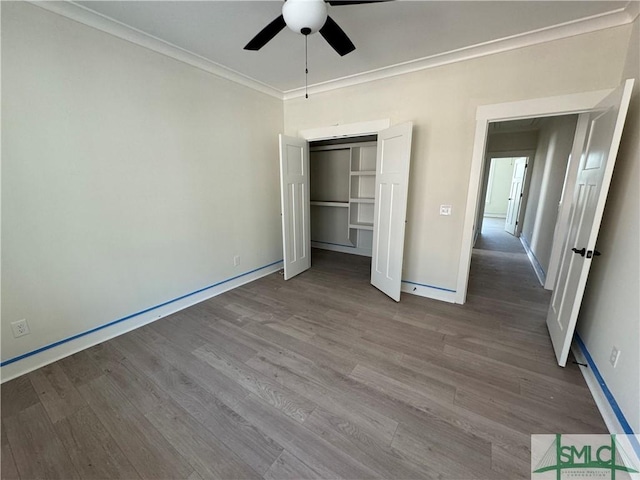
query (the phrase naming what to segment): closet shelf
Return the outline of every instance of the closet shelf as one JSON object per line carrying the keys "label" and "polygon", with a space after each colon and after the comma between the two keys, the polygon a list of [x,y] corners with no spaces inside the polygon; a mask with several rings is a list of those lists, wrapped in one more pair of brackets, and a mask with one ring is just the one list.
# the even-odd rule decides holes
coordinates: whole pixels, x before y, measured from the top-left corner
{"label": "closet shelf", "polygon": [[351,170],[350,175],[355,176],[375,176],[376,173],[375,170],[362,170],[358,171],[352,171]]}
{"label": "closet shelf", "polygon": [[348,208],[349,204],[349,202],[341,202],[319,201],[310,201],[310,205],[314,206],[335,207],[339,207]]}
{"label": "closet shelf", "polygon": [[355,203],[368,203],[373,204],[375,200],[374,198],[366,197],[353,197],[355,198],[350,198],[350,202]]}
{"label": "closet shelf", "polygon": [[349,228],[353,229],[366,230],[373,230],[373,225],[372,223],[360,222],[352,222],[350,223],[349,224]]}

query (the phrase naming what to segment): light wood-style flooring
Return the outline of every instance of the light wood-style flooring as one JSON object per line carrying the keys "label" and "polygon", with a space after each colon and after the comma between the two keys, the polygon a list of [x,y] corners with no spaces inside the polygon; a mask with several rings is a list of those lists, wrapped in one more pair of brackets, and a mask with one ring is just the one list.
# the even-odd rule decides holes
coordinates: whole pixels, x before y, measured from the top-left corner
{"label": "light wood-style flooring", "polygon": [[2,385],[2,478],[297,479],[334,478],[357,479],[506,479],[529,478],[531,433],[603,433],[607,431],[576,365],[557,367],[544,323],[547,296],[517,253],[478,248],[473,259],[468,303],[462,307],[406,294],[397,304],[369,285],[369,258],[314,250],[312,269],[287,282],[276,273],[107,342],[74,355]]}

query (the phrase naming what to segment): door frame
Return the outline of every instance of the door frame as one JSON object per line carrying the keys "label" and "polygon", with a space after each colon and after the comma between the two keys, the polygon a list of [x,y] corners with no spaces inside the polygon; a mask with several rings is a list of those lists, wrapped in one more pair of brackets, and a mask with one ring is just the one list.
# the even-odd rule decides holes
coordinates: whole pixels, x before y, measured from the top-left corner
{"label": "door frame", "polygon": [[583,113],[591,110],[614,89],[607,89],[595,91],[497,104],[479,106],[476,111],[476,124],[466,207],[465,212],[455,303],[464,304],[466,300],[472,251],[475,234],[475,221],[482,185],[482,174],[486,148],[489,123],[499,121],[504,121],[540,117],[545,117]]}
{"label": "door frame", "polygon": [[528,197],[528,189],[530,181],[532,167],[535,155],[535,150],[512,150],[508,151],[499,151],[487,152],[483,159],[480,182],[481,182],[479,193],[480,198],[477,204],[475,218],[475,224],[473,244],[477,241],[477,237],[481,234],[484,214],[484,204],[488,191],[489,171],[492,159],[497,158],[518,158],[525,157],[528,159],[523,188],[523,194],[518,217],[518,227],[516,231],[516,237],[520,236],[522,225],[523,216],[525,211]]}
{"label": "door frame", "polygon": [[389,118],[369,121],[352,123],[348,124],[337,125],[301,130],[296,134],[300,137],[310,142],[338,138],[363,136],[376,134],[380,131],[389,128],[391,124]]}

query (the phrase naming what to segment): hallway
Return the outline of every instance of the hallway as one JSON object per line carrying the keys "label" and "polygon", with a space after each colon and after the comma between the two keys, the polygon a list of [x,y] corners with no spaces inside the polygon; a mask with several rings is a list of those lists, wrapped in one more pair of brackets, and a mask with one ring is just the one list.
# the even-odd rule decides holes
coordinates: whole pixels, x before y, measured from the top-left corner
{"label": "hallway", "polygon": [[468,302],[489,301],[497,301],[518,304],[539,312],[542,319],[546,318],[546,314],[551,295],[550,291],[544,290],[537,278],[525,251],[519,239],[504,231],[504,219],[498,218],[484,218],[482,231],[473,250],[468,291]]}

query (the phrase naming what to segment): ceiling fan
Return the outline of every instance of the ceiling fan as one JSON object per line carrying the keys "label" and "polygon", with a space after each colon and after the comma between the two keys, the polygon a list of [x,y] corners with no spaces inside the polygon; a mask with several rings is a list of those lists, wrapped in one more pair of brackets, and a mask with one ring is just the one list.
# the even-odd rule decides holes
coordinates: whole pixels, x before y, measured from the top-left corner
{"label": "ceiling fan", "polygon": [[327,13],[327,3],[332,6],[355,5],[360,4],[377,3],[388,0],[285,0],[282,10],[282,14],[270,23],[253,38],[243,49],[248,50],[259,50],[277,35],[286,25],[295,32],[307,36],[318,31],[335,51],[341,56],[345,55],[355,50],[355,46],[346,34]]}

